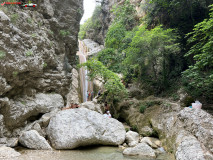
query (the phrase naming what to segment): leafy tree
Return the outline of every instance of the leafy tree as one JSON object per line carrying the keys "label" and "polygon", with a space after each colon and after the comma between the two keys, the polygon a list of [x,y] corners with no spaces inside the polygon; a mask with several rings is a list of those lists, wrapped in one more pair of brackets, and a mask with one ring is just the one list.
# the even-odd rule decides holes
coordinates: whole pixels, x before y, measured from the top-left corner
{"label": "leafy tree", "polygon": [[194,65],[189,66],[189,67],[190,68],[183,72],[183,76],[185,83],[186,88],[190,94],[191,93],[194,97],[202,96],[206,97],[208,100],[212,100],[213,94],[213,6],[212,4],[210,11],[210,18],[206,19],[202,22],[195,25],[193,32],[189,33],[188,36],[190,36],[188,43],[193,45],[189,51],[186,55],[187,57],[193,55],[194,61],[195,61]]}
{"label": "leafy tree", "polygon": [[161,25],[151,30],[146,29],[146,26],[141,26],[132,40],[129,47],[126,50],[127,57],[124,62],[128,68],[132,69],[137,77],[136,78],[140,81],[146,84],[146,86],[153,86],[155,91],[159,92],[165,89],[168,85],[168,78],[170,75],[171,69],[169,63],[169,58],[171,55],[179,53],[180,49],[178,43],[176,43],[178,37],[172,32],[175,32],[171,29],[164,30]]}
{"label": "leafy tree", "polygon": [[126,32],[125,26],[121,23],[114,23],[109,27],[105,40],[105,45],[108,49],[109,48],[119,49],[121,45],[122,41],[125,36],[125,32]]}
{"label": "leafy tree", "polygon": [[117,73],[120,72],[121,72],[121,65],[120,65],[122,60],[123,60],[124,57],[121,54],[117,53],[118,51],[112,48],[107,48],[105,49],[100,52],[99,52],[98,56],[98,60],[100,61],[110,70]]}
{"label": "leafy tree", "polygon": [[80,67],[86,67],[89,72],[88,75],[91,78],[89,79],[100,78],[104,81],[101,82],[103,82],[106,95],[106,100],[113,105],[115,101],[119,101],[121,100],[127,96],[127,92],[125,88],[117,74],[116,74],[105,67],[101,62],[96,59],[92,59],[90,60],[89,60],[85,63],[81,64]]}

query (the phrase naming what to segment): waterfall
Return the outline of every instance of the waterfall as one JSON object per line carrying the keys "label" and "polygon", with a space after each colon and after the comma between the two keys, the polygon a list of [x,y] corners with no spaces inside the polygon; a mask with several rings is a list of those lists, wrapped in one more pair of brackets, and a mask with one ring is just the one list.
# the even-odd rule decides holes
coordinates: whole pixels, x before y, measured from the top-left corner
{"label": "waterfall", "polygon": [[[87,76],[87,70],[85,68],[81,67],[79,73],[80,71],[80,78],[81,86],[81,90],[83,98],[83,102],[86,102],[87,100],[88,83]],[[77,54],[79,57],[79,63],[81,64],[86,62],[87,49],[84,45],[82,41],[79,41],[79,52]]]}

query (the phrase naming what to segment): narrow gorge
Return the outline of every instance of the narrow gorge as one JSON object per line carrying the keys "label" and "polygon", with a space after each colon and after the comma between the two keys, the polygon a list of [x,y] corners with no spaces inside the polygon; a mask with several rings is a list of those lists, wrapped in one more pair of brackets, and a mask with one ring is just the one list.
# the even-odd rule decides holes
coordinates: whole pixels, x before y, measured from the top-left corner
{"label": "narrow gorge", "polygon": [[[0,159],[9,160],[35,160],[39,159],[46,160],[83,160],[113,160],[146,160],[150,159],[163,160],[213,160],[213,104],[212,99],[213,93],[212,64],[212,29],[213,23],[212,0],[184,2],[177,0],[172,1],[140,0],[91,0],[91,5],[95,3],[95,8],[92,16],[83,22],[82,18],[90,7],[83,5],[90,0],[31,0],[6,0],[1,2],[0,11]],[[194,35],[192,39],[186,37]]]}

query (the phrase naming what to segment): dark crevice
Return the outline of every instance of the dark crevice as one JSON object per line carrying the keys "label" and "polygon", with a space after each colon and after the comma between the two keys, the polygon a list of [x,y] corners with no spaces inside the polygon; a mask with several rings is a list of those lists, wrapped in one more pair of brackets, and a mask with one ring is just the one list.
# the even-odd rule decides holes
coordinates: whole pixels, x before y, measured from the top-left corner
{"label": "dark crevice", "polygon": [[28,122],[33,122],[40,119],[44,114],[45,113],[39,113],[38,115],[32,116],[27,119]]}

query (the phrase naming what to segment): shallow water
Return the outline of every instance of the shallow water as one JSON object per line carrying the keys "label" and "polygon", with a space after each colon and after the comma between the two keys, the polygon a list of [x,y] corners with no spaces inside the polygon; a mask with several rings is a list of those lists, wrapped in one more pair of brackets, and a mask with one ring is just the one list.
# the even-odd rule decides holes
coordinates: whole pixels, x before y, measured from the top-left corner
{"label": "shallow water", "polygon": [[[105,146],[103,147],[89,147],[76,150],[66,150],[60,151],[56,150],[50,151],[27,150],[22,148],[21,150],[19,147],[18,151],[22,154],[21,156],[17,158],[13,158],[13,160],[155,160],[153,159],[149,159],[140,157],[124,156],[123,157],[122,150],[118,149],[118,147],[111,147]],[[158,157],[157,160],[174,160],[173,156],[168,154],[163,154]]]}

